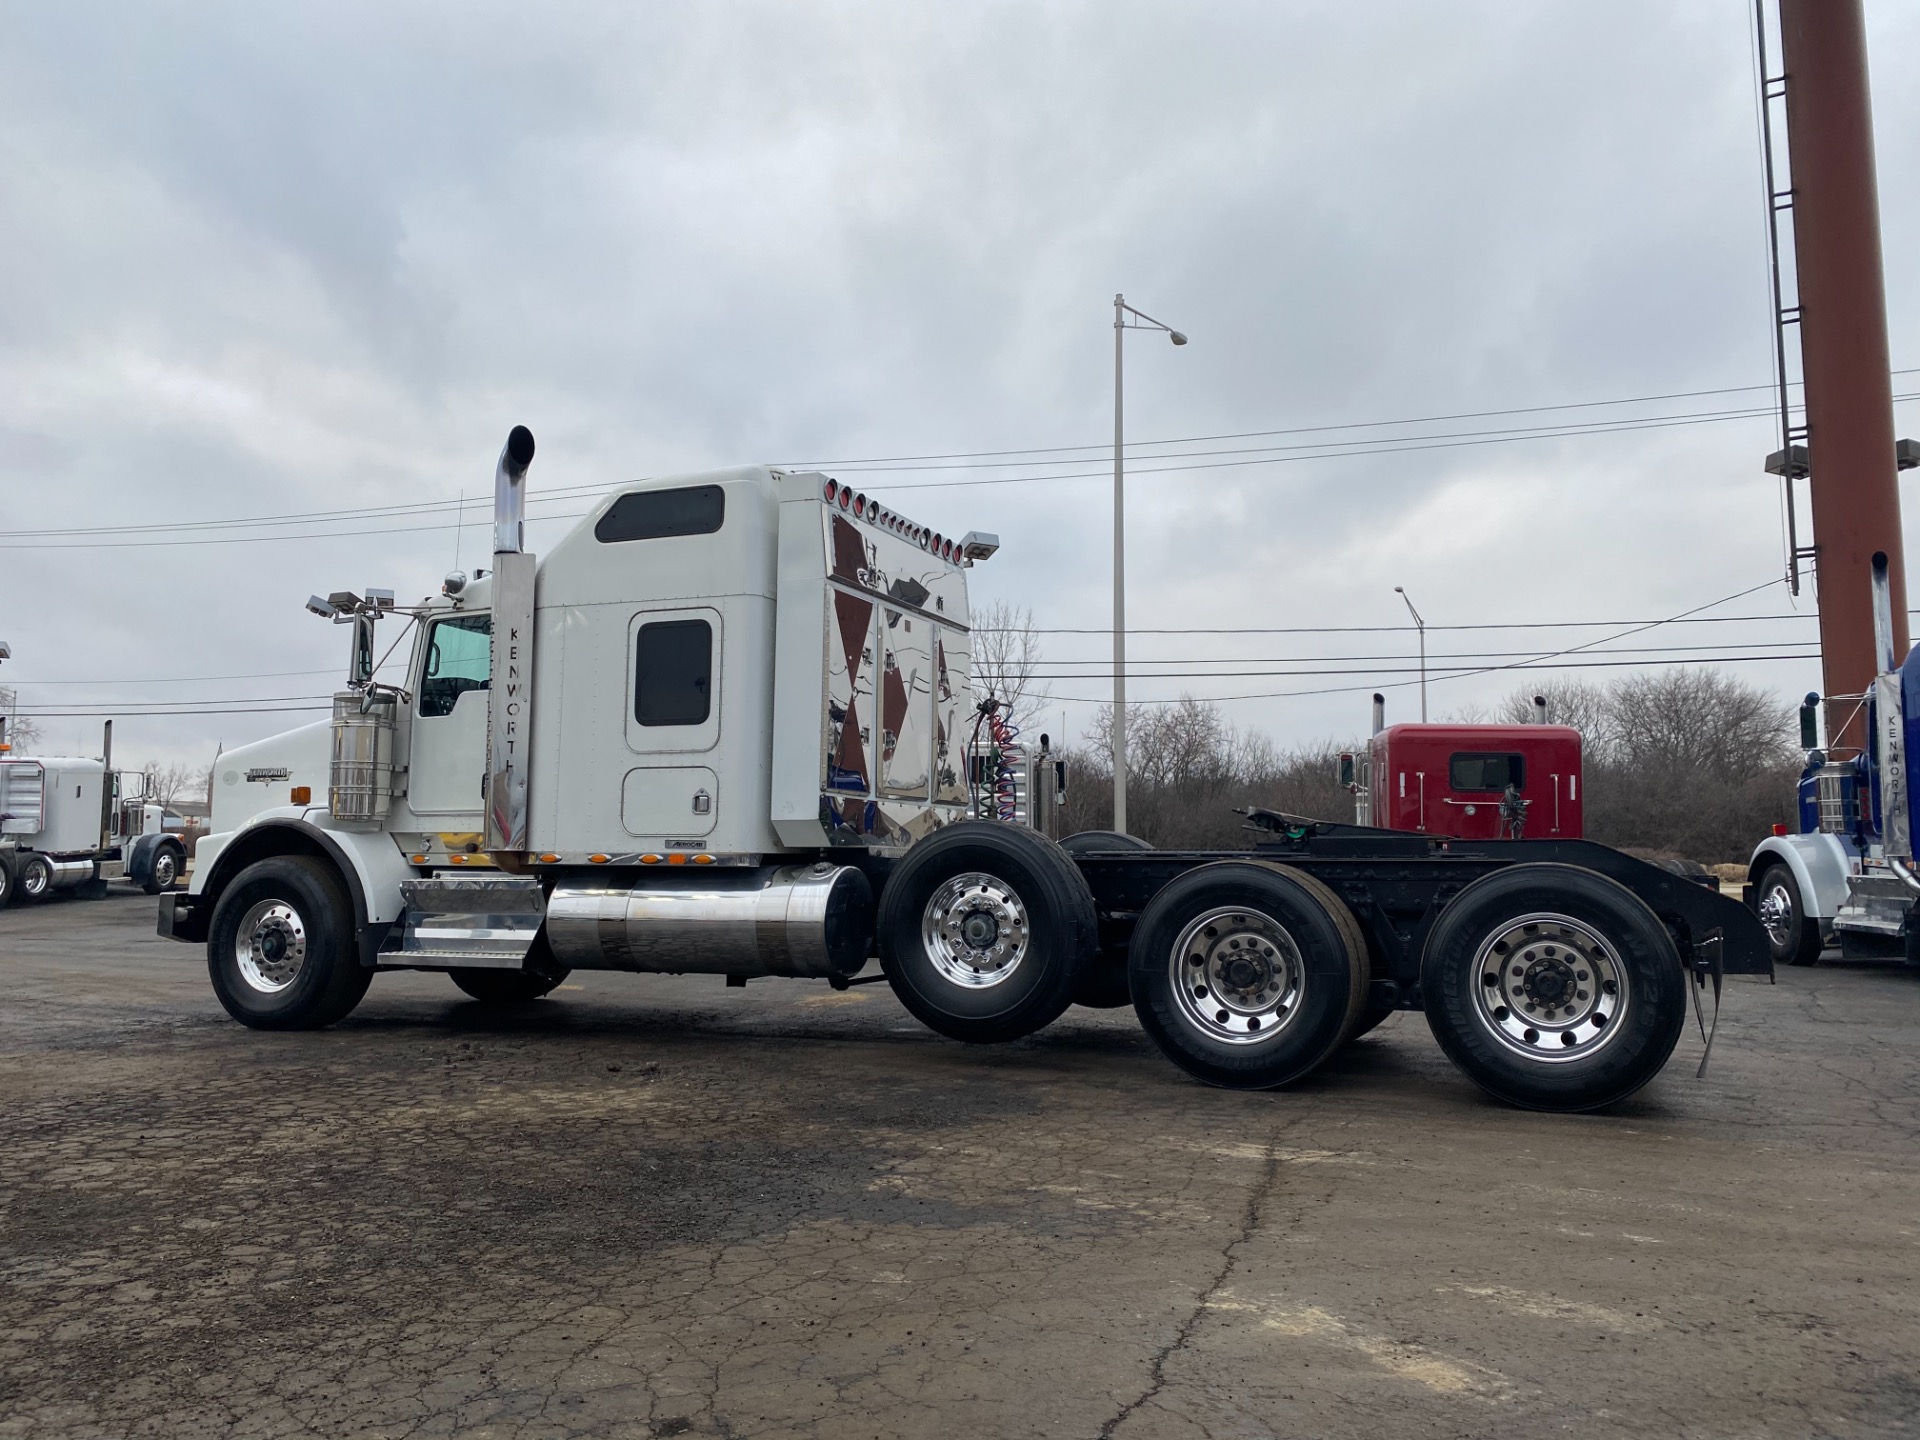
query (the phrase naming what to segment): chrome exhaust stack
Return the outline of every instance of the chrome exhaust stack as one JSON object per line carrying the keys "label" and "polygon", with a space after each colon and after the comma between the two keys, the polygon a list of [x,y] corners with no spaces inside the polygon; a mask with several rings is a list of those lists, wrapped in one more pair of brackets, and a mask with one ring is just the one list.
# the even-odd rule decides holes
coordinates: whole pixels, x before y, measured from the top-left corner
{"label": "chrome exhaust stack", "polygon": [[651,871],[634,883],[608,876],[563,879],[555,885],[546,903],[546,935],[557,962],[574,969],[813,978],[851,977],[861,971],[872,948],[874,904],[872,887],[859,869],[820,862],[797,866],[713,869],[697,873]]}
{"label": "chrome exhaust stack", "polygon": [[1385,700],[1383,694],[1376,692],[1372,697],[1372,734],[1377,735],[1385,728]]}
{"label": "chrome exhaust stack", "polygon": [[1895,654],[1894,632],[1888,556],[1883,552],[1874,552],[1871,562],[1872,612],[1876,670],[1883,675],[1900,667],[1900,657]]}
{"label": "chrome exhaust stack", "polygon": [[536,449],[533,435],[525,426],[513,427],[496,466],[491,614],[491,665],[488,706],[485,849],[505,868],[512,868],[528,848],[528,780],[536,559],[524,550],[525,479]]}

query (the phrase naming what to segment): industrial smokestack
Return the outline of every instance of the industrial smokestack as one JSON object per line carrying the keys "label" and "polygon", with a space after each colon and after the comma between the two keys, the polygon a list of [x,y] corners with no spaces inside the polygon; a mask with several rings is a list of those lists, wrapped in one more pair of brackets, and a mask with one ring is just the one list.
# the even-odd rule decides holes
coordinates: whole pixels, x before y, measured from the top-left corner
{"label": "industrial smokestack", "polygon": [[1544,725],[1548,723],[1548,705],[1547,698],[1543,695],[1537,694],[1533,697],[1534,719],[1536,724]]}
{"label": "industrial smokestack", "polygon": [[497,463],[495,482],[495,555],[522,552],[525,501],[524,480],[535,451],[534,437],[525,426],[516,425],[511,431]]}
{"label": "industrial smokestack", "polygon": [[[1780,0],[1780,20],[1791,169],[1793,227],[1805,393],[1824,689],[1828,695],[1858,695],[1870,689],[1884,647],[1874,630],[1872,556],[1884,556],[1891,649],[1901,654],[1907,646],[1907,605],[1865,27],[1862,0]],[[1856,747],[1866,743],[1862,718],[1857,715],[1827,737],[1830,745]]]}
{"label": "industrial smokestack", "polygon": [[1385,705],[1384,696],[1376,692],[1372,697],[1372,733],[1378,735],[1385,727]]}

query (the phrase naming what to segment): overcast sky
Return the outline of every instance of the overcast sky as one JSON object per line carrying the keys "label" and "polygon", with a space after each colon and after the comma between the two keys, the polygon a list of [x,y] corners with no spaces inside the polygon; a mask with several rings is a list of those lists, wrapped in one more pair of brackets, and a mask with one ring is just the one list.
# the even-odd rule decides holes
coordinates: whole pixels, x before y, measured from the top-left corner
{"label": "overcast sky", "polygon": [[[270,532],[131,528],[472,499],[461,559],[476,561],[494,456],[512,423],[536,432],[535,514],[577,513],[585,502],[539,495],[734,463],[834,461],[1111,444],[1114,292],[1193,337],[1128,336],[1128,436],[1146,442],[1568,405],[1767,384],[1770,335],[1747,0],[1551,3],[413,5],[0,5],[0,624],[21,706],[117,709],[121,758],[194,761],[289,724],[287,715],[135,716],[154,702],[325,696],[345,666],[345,634],[301,612],[308,592],[378,584],[421,596],[456,560],[451,509],[306,521]],[[1774,433],[1764,415],[1542,439],[1468,434],[1764,408],[1752,390],[1664,401],[1170,446],[1209,453],[1335,440],[1355,455],[1139,453],[1129,492],[1130,620],[1136,628],[1403,626],[1402,584],[1433,625],[1651,619],[1764,585],[1783,570],[1777,484],[1759,470]],[[1110,623],[1111,457],[1094,449],[1032,454],[1011,468],[871,470],[856,483],[940,531],[997,530],[1004,549],[974,573],[976,604],[1004,598],[1058,629]],[[1417,713],[1411,631],[1358,634],[1135,637],[1135,668],[1163,676],[1174,659],[1277,674],[1136,681],[1137,696],[1292,694],[1227,703],[1231,719],[1289,744],[1359,734],[1376,684],[1398,719]],[[1894,367],[1920,367],[1920,89],[1920,5],[1868,3]],[[1109,686],[1105,636],[1048,635],[1053,688],[1072,730]],[[1664,629],[1616,643],[1766,654],[1816,634],[1810,619]],[[1608,630],[1435,631],[1432,655],[1535,654],[1601,638]],[[1508,673],[1434,684],[1435,715],[1490,702],[1531,680]],[[1736,667],[1786,697],[1819,683],[1812,658]],[[43,719],[51,743],[94,754],[98,719]],[[1707,613],[1784,616],[1795,604],[1778,585]],[[1920,405],[1902,404],[1897,428],[1920,433]],[[537,550],[569,521],[532,525]]]}

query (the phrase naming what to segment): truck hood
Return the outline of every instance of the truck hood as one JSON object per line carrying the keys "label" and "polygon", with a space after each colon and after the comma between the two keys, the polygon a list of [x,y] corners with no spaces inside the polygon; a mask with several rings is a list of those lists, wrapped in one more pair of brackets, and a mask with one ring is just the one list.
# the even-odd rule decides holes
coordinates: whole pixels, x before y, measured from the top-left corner
{"label": "truck hood", "polygon": [[293,787],[309,786],[312,804],[325,807],[331,757],[331,724],[325,719],[224,752],[216,763],[210,829],[221,834],[233,831],[264,810],[289,805]]}

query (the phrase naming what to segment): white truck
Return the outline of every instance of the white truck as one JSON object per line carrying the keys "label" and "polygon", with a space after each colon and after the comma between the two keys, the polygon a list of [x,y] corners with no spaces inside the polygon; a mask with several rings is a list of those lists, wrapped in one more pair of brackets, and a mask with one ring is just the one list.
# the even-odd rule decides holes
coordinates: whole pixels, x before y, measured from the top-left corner
{"label": "white truck", "polygon": [[19,757],[0,752],[0,909],[16,901],[36,901],[58,891],[75,890],[84,895],[104,895],[109,881],[126,878],[154,895],[172,889],[186,870],[186,849],[179,835],[166,831],[164,808],[145,794],[140,774],[111,768],[111,725],[108,721],[102,757]]}
{"label": "white truck", "polygon": [[498,462],[492,573],[452,577],[408,612],[418,630],[401,684],[375,680],[375,627],[396,609],[390,592],[336,592],[308,608],[354,631],[349,677],[328,719],[224,754],[188,893],[161,900],[160,933],[205,945],[214,991],[235,1020],[264,1030],[323,1026],[346,1016],[381,969],[440,969],[480,1001],[531,1001],[575,969],[820,978],[837,987],[885,979],[909,1011],[944,1035],[980,1043],[1036,1032],[1073,1003],[1132,1006],[1167,1056],[1203,1081],[1251,1089],[1294,1081],[1395,1009],[1423,1009],[1447,1053],[1481,1085],[1515,1104],[1588,1109],[1630,1094],[1661,1068],[1679,1036],[1689,982],[1770,970],[1764,932],[1744,907],[1606,848],[1578,841],[1449,841],[1257,812],[1244,850],[1178,854],[1105,832],[1052,842],[1028,826],[1010,746],[994,740],[994,706],[971,693],[967,568],[998,548],[990,534],[948,539],[824,475],[755,467],[632,483],[607,496],[537,564],[520,540],[532,435],[516,426]]}

